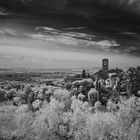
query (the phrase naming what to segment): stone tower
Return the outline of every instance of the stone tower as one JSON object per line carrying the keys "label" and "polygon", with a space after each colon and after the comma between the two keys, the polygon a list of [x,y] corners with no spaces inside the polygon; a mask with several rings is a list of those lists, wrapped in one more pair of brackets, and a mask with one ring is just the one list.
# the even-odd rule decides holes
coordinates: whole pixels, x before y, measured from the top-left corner
{"label": "stone tower", "polygon": [[102,60],[102,64],[103,78],[106,79],[108,78],[108,76],[109,64],[109,60],[105,58],[105,59]]}
{"label": "stone tower", "polygon": [[84,68],[82,71],[82,78],[86,78],[86,70]]}

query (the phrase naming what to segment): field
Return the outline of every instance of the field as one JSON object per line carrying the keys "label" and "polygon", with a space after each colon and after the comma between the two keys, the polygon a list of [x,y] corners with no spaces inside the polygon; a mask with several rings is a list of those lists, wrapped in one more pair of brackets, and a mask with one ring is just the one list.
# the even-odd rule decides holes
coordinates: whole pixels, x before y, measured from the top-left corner
{"label": "field", "polygon": [[[108,87],[100,82],[100,88],[97,89],[95,85],[96,79],[93,74],[87,75],[81,75],[84,73],[81,73],[80,78],[77,78],[77,73],[81,72],[81,71],[70,70],[41,72],[23,72],[17,73],[13,72],[1,73],[0,76],[1,83],[0,96],[0,139],[3,140],[140,140],[140,109],[139,86],[136,86],[136,88],[132,87],[131,90],[131,94],[128,94],[127,81],[132,76],[135,82],[131,81],[131,84],[139,85],[139,68],[131,68],[126,72],[130,74],[128,75],[121,71],[118,75],[120,79],[118,87],[114,89],[115,86]],[[64,79],[69,79],[70,75],[72,77],[73,81],[66,82]],[[133,73],[134,70],[137,73]],[[137,94],[133,94],[134,91]]]}

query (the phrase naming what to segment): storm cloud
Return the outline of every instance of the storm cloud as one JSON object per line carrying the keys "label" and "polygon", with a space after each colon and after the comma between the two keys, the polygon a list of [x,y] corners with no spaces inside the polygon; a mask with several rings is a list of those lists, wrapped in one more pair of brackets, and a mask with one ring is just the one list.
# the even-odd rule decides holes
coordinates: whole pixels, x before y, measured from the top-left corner
{"label": "storm cloud", "polygon": [[18,13],[28,13],[36,15],[45,15],[49,13],[61,14],[70,14],[83,17],[86,18],[91,18],[95,17],[102,18],[120,18],[122,19],[127,17],[128,18],[132,18],[137,19],[140,15],[140,1],[138,0],[0,0],[0,6],[7,10]]}
{"label": "storm cloud", "polygon": [[[48,63],[46,67],[63,67],[68,66],[79,67],[93,66],[93,62],[97,66],[99,66],[98,62],[104,57],[109,58],[112,62],[111,66],[130,66],[134,65],[136,66],[140,64],[140,16],[140,0],[0,0],[0,42],[1,62],[5,68],[8,64],[23,66],[23,64],[33,67],[44,67]],[[12,48],[13,51],[9,50]]]}

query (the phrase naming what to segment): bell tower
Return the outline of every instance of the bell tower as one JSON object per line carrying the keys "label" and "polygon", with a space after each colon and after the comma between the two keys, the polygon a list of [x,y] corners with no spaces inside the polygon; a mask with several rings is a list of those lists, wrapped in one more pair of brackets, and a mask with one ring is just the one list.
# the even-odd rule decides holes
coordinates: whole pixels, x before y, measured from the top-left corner
{"label": "bell tower", "polygon": [[105,79],[109,78],[108,77],[109,63],[109,60],[105,58],[102,60],[102,64],[103,78]]}

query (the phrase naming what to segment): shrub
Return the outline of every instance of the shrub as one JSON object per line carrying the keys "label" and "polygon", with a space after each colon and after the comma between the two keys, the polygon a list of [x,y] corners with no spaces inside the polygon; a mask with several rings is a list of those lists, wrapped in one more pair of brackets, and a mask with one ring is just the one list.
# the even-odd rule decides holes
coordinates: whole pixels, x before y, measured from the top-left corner
{"label": "shrub", "polygon": [[80,84],[80,81],[76,80],[78,81],[74,81],[72,84],[72,89],[75,88],[79,88]]}
{"label": "shrub", "polygon": [[35,100],[32,104],[34,110],[36,110],[40,108],[41,108],[42,104],[42,101],[38,100]]}
{"label": "shrub", "polygon": [[94,106],[94,105],[97,100],[97,98],[98,94],[97,96],[98,92],[96,89],[92,88],[88,93],[88,100],[90,105],[93,106]]}
{"label": "shrub", "polygon": [[85,89],[86,94],[92,87],[93,89],[93,86],[94,84],[92,79],[85,79],[80,81],[80,85],[82,85]]}
{"label": "shrub", "polygon": [[56,139],[62,139],[67,137],[68,136],[67,132],[68,132],[67,130],[69,126],[68,127],[69,119],[69,113],[66,113],[65,111],[65,107],[63,103],[58,101],[59,100],[53,99],[52,99],[50,103],[51,104],[46,104],[40,109],[40,113],[38,114],[35,122],[34,123],[35,133],[38,133],[38,139],[44,139],[42,140],[49,139],[51,140]]}
{"label": "shrub", "polygon": [[[71,97],[69,90],[59,88],[55,89],[54,87],[49,87],[44,91],[43,97],[50,93],[52,94],[52,98],[50,98],[50,102],[47,102],[47,100],[41,101],[38,99],[34,101],[32,105],[35,111],[31,112],[27,104],[18,106],[17,107],[11,106],[0,106],[0,138],[11,139],[36,140],[90,140],[88,139],[95,140],[140,140],[140,126],[139,128],[140,120],[140,98],[133,97],[127,100],[122,100],[116,104],[113,101],[109,100],[107,108],[110,110],[105,112],[105,109],[100,109],[103,107],[100,102],[96,102],[94,107],[90,106],[88,102],[84,102],[77,99],[75,96]],[[14,102],[18,104],[21,99],[27,98],[27,94],[24,92],[19,94],[19,97],[14,97]],[[91,96],[97,92],[95,89],[91,89],[89,93],[91,92]],[[28,96],[32,94],[29,92]],[[81,94],[78,95],[82,98]],[[93,109],[97,109],[94,111],[93,113]]]}
{"label": "shrub", "polygon": [[7,94],[7,99],[11,100],[18,95],[17,94],[17,93],[15,89],[11,89]]}
{"label": "shrub", "polygon": [[20,99],[21,99],[21,103],[24,104],[28,103],[27,102],[27,95],[23,92],[22,91],[19,95]]}
{"label": "shrub", "polygon": [[110,113],[96,112],[96,113],[90,116],[88,120],[88,129],[90,137],[93,140],[104,140],[102,139],[109,140],[115,140],[115,137],[119,136],[118,135],[118,125],[115,117]]}
{"label": "shrub", "polygon": [[70,92],[66,90],[58,89],[56,90],[55,90],[53,94],[55,99],[64,104],[64,110],[67,111],[70,109],[72,100],[71,99]]}
{"label": "shrub", "polygon": [[14,120],[14,114],[16,107],[9,105],[5,106],[7,105],[3,106],[0,106],[0,139],[10,139],[12,136],[16,128],[16,126]]}
{"label": "shrub", "polygon": [[35,138],[35,134],[33,132],[33,124],[35,117],[34,119],[33,113],[28,110],[28,106],[26,105],[21,105],[21,107],[20,105],[16,111],[15,110],[14,117],[14,121],[16,126],[16,130],[14,132],[14,137],[18,138],[19,139],[21,138],[27,140],[34,140]]}
{"label": "shrub", "polygon": [[87,102],[84,103],[76,99],[73,99],[71,107],[72,111],[72,113],[70,123],[70,136],[74,138],[72,139],[79,140],[87,140],[91,139],[89,138],[88,123],[87,125],[88,121],[88,120],[91,115],[91,109],[92,109],[88,104]]}
{"label": "shrub", "polygon": [[0,89],[0,102],[7,100],[6,99],[6,94],[7,94],[6,90],[2,89]]}
{"label": "shrub", "polygon": [[107,107],[108,111],[113,112],[117,111],[119,107],[118,104],[114,103],[112,100],[108,100]]}
{"label": "shrub", "polygon": [[79,93],[77,88],[73,88],[71,91],[71,96],[75,96],[77,98]]}
{"label": "shrub", "polygon": [[86,97],[87,96],[83,95],[83,93],[81,93],[78,95],[78,99],[82,101],[86,101]]}
{"label": "shrub", "polygon": [[25,88],[24,93],[25,91],[26,96],[28,96],[32,91],[32,89],[30,85],[27,85]]}
{"label": "shrub", "polygon": [[17,97],[13,98],[13,105],[14,105],[18,106],[21,105],[22,101],[21,103],[21,98],[20,97]]}
{"label": "shrub", "polygon": [[47,100],[49,103],[50,101],[50,97],[52,96],[55,89],[55,87],[51,86],[44,86],[46,87],[42,87],[37,96],[38,99],[42,101]]}
{"label": "shrub", "polygon": [[85,90],[83,86],[80,86],[79,89],[79,93],[85,93]]}
{"label": "shrub", "polygon": [[66,83],[64,86],[64,88],[68,90],[69,92],[72,86],[73,85],[69,82],[70,83]]}
{"label": "shrub", "polygon": [[70,97],[70,92],[64,89],[65,90],[58,88],[60,89],[55,90],[53,94],[55,99],[59,101],[64,101],[65,99]]}
{"label": "shrub", "polygon": [[140,128],[138,124],[140,124],[140,99],[135,97],[133,97],[129,99],[120,104],[119,103],[119,108],[120,108],[117,114],[116,118],[118,118],[118,124],[120,128],[120,135],[122,139],[133,140],[139,140],[140,136]]}

